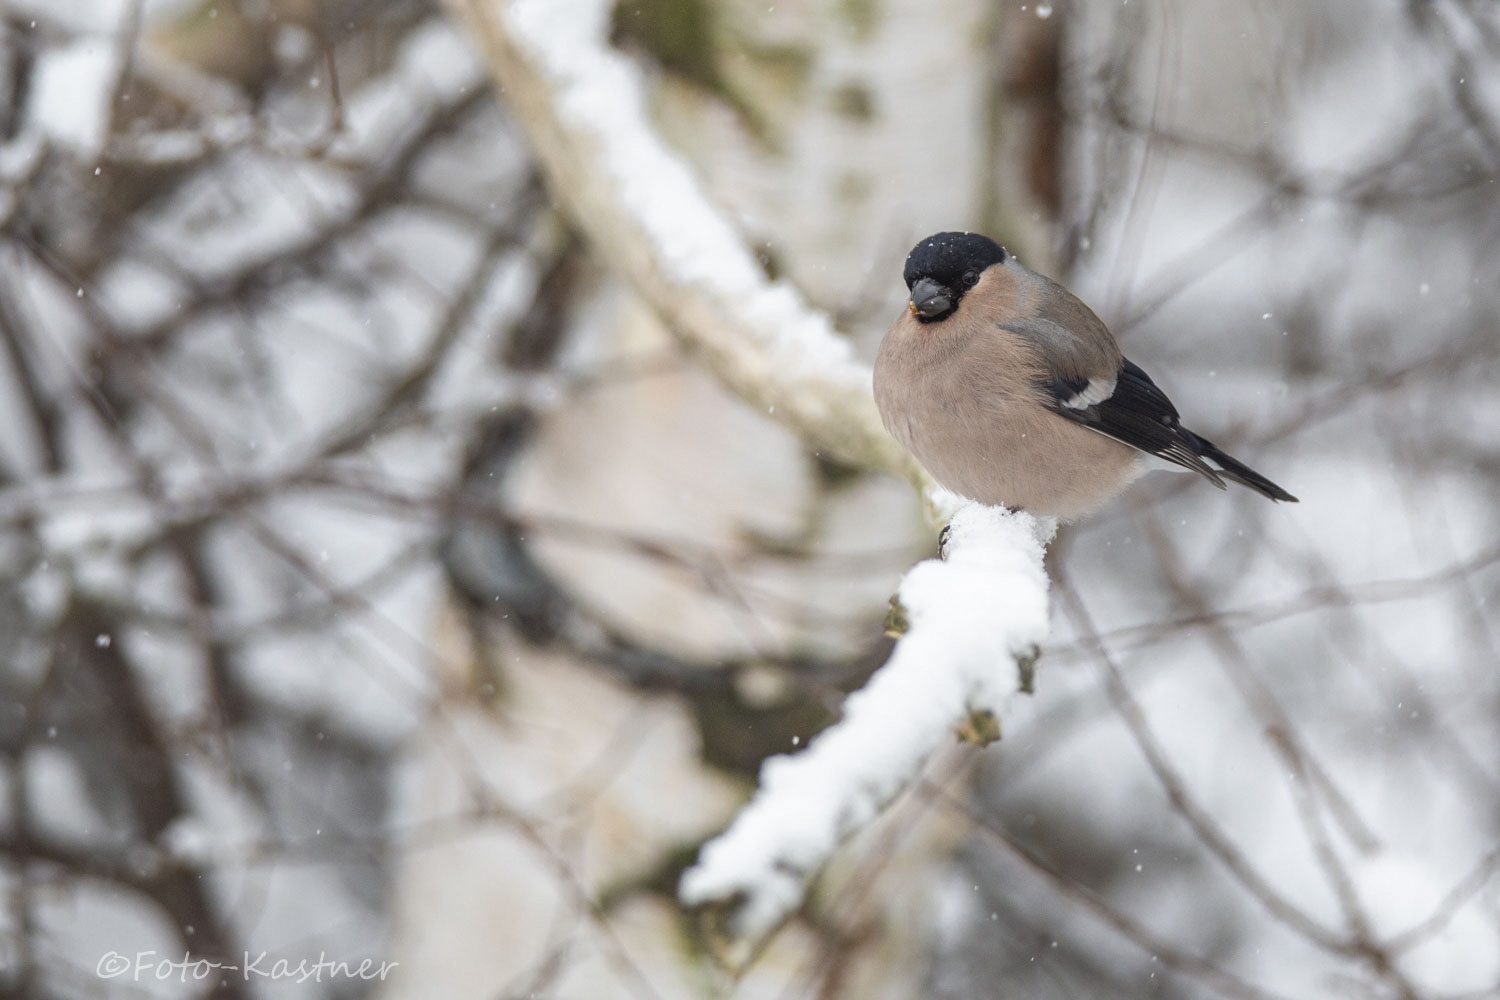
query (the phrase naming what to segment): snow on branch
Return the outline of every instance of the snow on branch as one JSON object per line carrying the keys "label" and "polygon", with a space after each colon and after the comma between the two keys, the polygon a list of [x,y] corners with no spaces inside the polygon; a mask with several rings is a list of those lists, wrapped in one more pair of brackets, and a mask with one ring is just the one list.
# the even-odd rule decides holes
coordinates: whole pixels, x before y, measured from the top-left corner
{"label": "snow on branch", "polygon": [[870,370],[852,357],[847,341],[790,284],[769,281],[737,232],[710,201],[688,167],[666,147],[649,121],[642,77],[634,64],[608,44],[611,0],[447,0],[469,25],[510,110],[526,133],[554,197],[609,264],[626,277],[671,330],[730,389],[832,457],[858,467],[889,471],[921,484],[922,474],[882,428],[870,394]]}
{"label": "snow on branch", "polygon": [[997,720],[1016,692],[1028,689],[1029,664],[1048,628],[1048,582],[1042,559],[1055,527],[1050,520],[969,503],[951,519],[944,559],[921,561],[904,576],[897,595],[908,626],[891,657],[863,689],[848,697],[841,721],[819,735],[801,755],[773,757],[762,766],[759,791],[726,832],[705,846],[696,865],[682,877],[678,895],[687,906],[720,906],[725,956],[738,965],[801,903],[807,882],[843,840],[866,825],[913,780],[932,753],[954,737],[955,724],[966,718]]}

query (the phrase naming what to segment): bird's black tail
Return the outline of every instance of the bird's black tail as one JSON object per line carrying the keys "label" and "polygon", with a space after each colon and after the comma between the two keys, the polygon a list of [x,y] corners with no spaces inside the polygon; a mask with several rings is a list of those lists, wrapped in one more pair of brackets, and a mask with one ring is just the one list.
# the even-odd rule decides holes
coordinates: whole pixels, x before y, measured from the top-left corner
{"label": "bird's black tail", "polygon": [[1257,492],[1274,501],[1299,502],[1297,498],[1273,482],[1232,457],[1218,448],[1211,442],[1184,429],[1180,432],[1193,446],[1197,454],[1208,462],[1213,464],[1221,477],[1236,482]]}

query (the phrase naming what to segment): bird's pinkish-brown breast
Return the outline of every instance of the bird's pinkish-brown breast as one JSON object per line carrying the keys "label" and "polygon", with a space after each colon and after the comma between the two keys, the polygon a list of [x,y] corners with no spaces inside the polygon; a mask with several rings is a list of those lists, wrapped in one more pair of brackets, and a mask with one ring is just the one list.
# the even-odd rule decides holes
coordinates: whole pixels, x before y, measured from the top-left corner
{"label": "bird's pinkish-brown breast", "polygon": [[1121,443],[1071,423],[1047,410],[1041,389],[1042,369],[1031,345],[1001,327],[993,317],[1033,309],[1037,291],[994,270],[988,271],[952,316],[938,322],[922,323],[905,312],[883,340],[875,365],[875,398],[886,427],[943,486],[971,499],[1071,519],[1090,512],[1125,485],[1138,470],[1138,453]]}

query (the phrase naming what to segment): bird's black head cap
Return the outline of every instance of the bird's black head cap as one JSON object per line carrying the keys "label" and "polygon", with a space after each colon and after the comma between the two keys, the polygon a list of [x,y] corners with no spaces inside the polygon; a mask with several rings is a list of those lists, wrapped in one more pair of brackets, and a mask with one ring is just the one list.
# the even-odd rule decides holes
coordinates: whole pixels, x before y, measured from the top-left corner
{"label": "bird's black head cap", "polygon": [[1006,251],[992,240],[978,233],[944,232],[925,238],[910,252],[906,260],[903,277],[912,294],[912,308],[921,321],[940,320],[953,312],[965,292],[977,282],[981,273],[990,266],[1007,260]]}
{"label": "bird's black head cap", "polygon": [[956,291],[963,289],[963,277],[968,270],[977,273],[994,264],[1003,262],[1007,258],[1006,250],[981,233],[943,232],[926,238],[915,246],[906,259],[903,277],[909,289],[921,278],[931,278]]}

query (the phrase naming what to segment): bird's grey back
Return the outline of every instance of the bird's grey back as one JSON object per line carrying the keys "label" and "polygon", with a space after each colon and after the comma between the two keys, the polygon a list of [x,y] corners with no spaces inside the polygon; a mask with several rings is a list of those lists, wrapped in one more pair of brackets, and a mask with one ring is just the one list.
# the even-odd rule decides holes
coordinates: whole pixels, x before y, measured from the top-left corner
{"label": "bird's grey back", "polygon": [[1015,307],[999,325],[1029,343],[1051,372],[1069,378],[1111,378],[1120,367],[1122,356],[1115,340],[1101,320],[1080,300],[1057,283],[1020,265],[1012,259],[1004,265],[1006,276],[1014,286]]}

